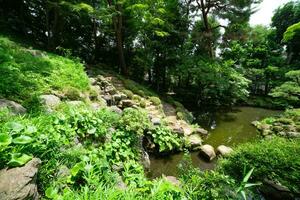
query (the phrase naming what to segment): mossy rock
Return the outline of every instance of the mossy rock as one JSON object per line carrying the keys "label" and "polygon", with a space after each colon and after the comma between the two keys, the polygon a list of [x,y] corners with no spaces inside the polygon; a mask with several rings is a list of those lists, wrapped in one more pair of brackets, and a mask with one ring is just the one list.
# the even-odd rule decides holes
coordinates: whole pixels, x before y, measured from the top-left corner
{"label": "mossy rock", "polygon": [[293,120],[288,118],[280,118],[275,121],[282,123],[283,124],[289,125],[294,124]]}
{"label": "mossy rock", "polygon": [[157,106],[161,104],[161,100],[157,97],[152,96],[152,97],[149,98],[149,99],[153,104]]}
{"label": "mossy rock", "polygon": [[133,95],[134,95],[132,91],[128,90],[123,90],[122,92],[130,99],[132,99]]}
{"label": "mossy rock", "polygon": [[137,102],[139,102],[143,99],[141,97],[137,95],[133,95],[132,97],[132,101],[133,100]]}
{"label": "mossy rock", "polygon": [[140,103],[140,107],[145,108],[146,108],[147,103],[146,100],[142,100]]}

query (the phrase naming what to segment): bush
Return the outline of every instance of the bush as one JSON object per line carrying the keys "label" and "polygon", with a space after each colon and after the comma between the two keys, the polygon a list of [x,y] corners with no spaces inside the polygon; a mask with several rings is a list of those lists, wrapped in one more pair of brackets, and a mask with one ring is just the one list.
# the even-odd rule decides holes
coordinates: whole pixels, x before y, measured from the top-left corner
{"label": "bush", "polygon": [[140,103],[140,107],[145,108],[146,108],[147,105],[147,101],[146,100],[142,100]]}
{"label": "bush", "polygon": [[183,184],[182,185],[184,191],[188,199],[205,199],[212,200],[216,199],[220,200],[231,199],[239,199],[235,191],[237,187],[234,180],[230,177],[222,173],[211,171],[202,172],[198,168],[194,168],[190,157],[186,157],[189,155],[185,155],[185,157],[178,166],[178,170],[180,175],[180,179]]}
{"label": "bush", "polygon": [[128,90],[124,90],[122,91],[129,99],[133,99],[132,98],[134,94],[133,95],[132,91]]}
{"label": "bush", "polygon": [[142,100],[140,96],[136,95],[133,95],[132,100],[137,101],[135,102],[140,102]]}
{"label": "bush", "polygon": [[228,158],[223,160],[220,164],[220,168],[223,172],[228,174],[232,176],[238,180],[242,180],[243,176],[244,169],[250,170],[250,169],[254,168],[253,177],[254,181],[263,181],[264,179],[268,179],[279,182],[287,187],[292,191],[296,192],[300,192],[300,186],[299,182],[300,178],[300,157],[295,155],[300,155],[300,140],[294,140],[296,141],[276,137],[276,138],[270,140],[266,140],[244,144],[239,146]]}
{"label": "bush", "polygon": [[149,99],[153,104],[157,106],[161,104],[161,100],[157,97],[152,96],[152,97],[149,98]]}
{"label": "bush", "polygon": [[149,129],[151,125],[151,123],[146,112],[141,110],[130,108],[126,108],[125,110],[124,108],[123,114],[119,122],[119,127],[127,131],[128,131],[141,135],[143,134],[145,130]]}
{"label": "bush", "polygon": [[153,142],[158,145],[159,149],[159,152],[168,152],[174,150],[178,150],[182,148],[183,144],[183,138],[174,133],[169,129],[168,128],[163,126],[158,126],[160,127],[155,127],[154,129],[150,131],[150,133],[153,139]]}

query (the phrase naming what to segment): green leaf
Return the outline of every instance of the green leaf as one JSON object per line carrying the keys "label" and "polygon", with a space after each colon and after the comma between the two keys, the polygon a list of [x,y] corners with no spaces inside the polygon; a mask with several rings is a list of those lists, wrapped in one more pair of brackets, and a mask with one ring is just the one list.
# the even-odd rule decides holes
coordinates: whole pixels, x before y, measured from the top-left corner
{"label": "green leaf", "polygon": [[17,153],[13,153],[15,154],[12,154],[12,156],[9,162],[8,161],[8,165],[12,167],[16,167],[21,166],[25,164],[33,158],[33,157],[26,154]]}
{"label": "green leaf", "polygon": [[256,186],[263,184],[261,183],[247,183],[246,185],[245,183],[245,188]]}
{"label": "green leaf", "polygon": [[78,173],[79,171],[83,170],[85,166],[84,163],[81,162],[76,164],[75,165],[70,171],[72,176],[75,177]]}
{"label": "green leaf", "polygon": [[245,192],[246,191],[241,191],[241,194],[244,200],[248,200],[247,199]]}
{"label": "green leaf", "polygon": [[26,132],[30,134],[33,133],[37,132],[37,128],[34,126],[28,126],[26,130]]}
{"label": "green leaf", "polygon": [[16,133],[18,133],[24,129],[24,126],[22,124],[15,122],[11,122],[10,124],[9,122],[9,127],[11,130],[12,131]]}
{"label": "green leaf", "polygon": [[23,135],[22,135],[18,137],[14,139],[13,138],[13,143],[16,144],[27,144],[32,142],[33,140],[31,137]]}
{"label": "green leaf", "polygon": [[244,183],[248,182],[249,179],[254,170],[254,168],[252,168],[246,175],[243,180]]}
{"label": "green leaf", "polygon": [[90,128],[92,129],[88,129],[87,132],[89,134],[95,134],[96,130],[96,128]]}
{"label": "green leaf", "polygon": [[57,188],[52,187],[48,187],[45,192],[45,196],[50,199],[54,199],[58,197],[58,192]]}
{"label": "green leaf", "polygon": [[0,147],[3,146],[9,146],[7,145],[11,144],[12,139],[10,135],[6,134],[0,134]]}

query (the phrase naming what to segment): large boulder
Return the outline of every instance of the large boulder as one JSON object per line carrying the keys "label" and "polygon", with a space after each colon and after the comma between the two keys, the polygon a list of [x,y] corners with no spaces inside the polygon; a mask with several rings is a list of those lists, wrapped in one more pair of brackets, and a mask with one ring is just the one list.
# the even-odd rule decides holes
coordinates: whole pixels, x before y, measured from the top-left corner
{"label": "large boulder", "polygon": [[206,136],[208,135],[208,131],[202,128],[197,128],[193,131],[196,133],[201,135]]}
{"label": "large boulder", "polygon": [[202,156],[209,161],[213,160],[216,156],[214,149],[211,145],[206,144],[206,145],[201,146],[200,149],[200,155]]}
{"label": "large boulder", "polygon": [[191,147],[192,150],[196,150],[197,149],[201,146],[202,142],[202,141],[201,137],[197,134],[193,134],[193,135],[188,136],[187,139],[188,142]]}
{"label": "large boulder", "polygon": [[13,101],[8,100],[4,99],[0,99],[0,108],[5,108],[5,107],[10,109],[11,110],[13,114],[24,114],[26,113],[26,109],[21,105]]}
{"label": "large boulder", "polygon": [[54,108],[59,105],[61,101],[60,102],[60,98],[54,95],[42,95],[39,97],[41,102],[45,107],[50,109],[53,108]]}
{"label": "large boulder", "polygon": [[123,100],[120,102],[120,103],[122,107],[123,108],[132,107],[136,104],[131,100],[127,99]]}
{"label": "large boulder", "polygon": [[224,145],[221,145],[217,147],[217,154],[223,156],[224,157],[228,156],[232,151],[233,153],[233,149]]}
{"label": "large boulder", "polygon": [[152,124],[156,126],[162,125],[161,124],[161,119],[157,117],[155,117],[151,119]]}
{"label": "large boulder", "polygon": [[293,200],[298,199],[297,196],[298,198],[300,194],[295,194],[288,189],[288,188],[273,181],[265,179],[264,181],[263,179],[263,184],[259,189],[260,191],[263,195],[266,200]]}
{"label": "large boulder", "polygon": [[7,200],[38,200],[39,198],[36,182],[36,179],[39,165],[41,164],[41,160],[37,158],[35,158],[30,161],[24,166],[10,169],[4,169],[0,171],[0,199]]}
{"label": "large boulder", "polygon": [[110,106],[109,109],[111,111],[121,115],[123,112],[119,107],[115,106]]}

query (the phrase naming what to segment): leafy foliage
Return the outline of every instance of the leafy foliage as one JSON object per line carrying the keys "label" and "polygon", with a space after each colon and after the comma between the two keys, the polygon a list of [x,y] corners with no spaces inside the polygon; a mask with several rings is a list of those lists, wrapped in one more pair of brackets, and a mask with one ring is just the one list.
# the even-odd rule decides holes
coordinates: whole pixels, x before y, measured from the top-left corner
{"label": "leafy foliage", "polygon": [[244,168],[249,169],[255,168],[252,174],[252,181],[263,181],[264,179],[268,179],[279,182],[295,192],[299,192],[299,179],[300,175],[299,172],[300,160],[294,156],[298,154],[300,150],[299,145],[299,140],[292,141],[290,140],[279,138],[275,138],[270,140],[264,140],[259,142],[243,144],[238,147],[229,158],[222,161],[221,166],[222,170],[226,173],[238,179],[242,179],[244,172]]}

